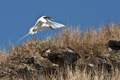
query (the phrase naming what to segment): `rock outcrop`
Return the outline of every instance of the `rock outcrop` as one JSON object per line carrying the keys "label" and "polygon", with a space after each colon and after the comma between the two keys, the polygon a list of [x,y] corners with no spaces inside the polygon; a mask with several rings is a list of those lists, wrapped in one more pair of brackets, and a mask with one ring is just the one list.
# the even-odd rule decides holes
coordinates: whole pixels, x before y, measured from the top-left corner
{"label": "rock outcrop", "polygon": [[[64,66],[64,64],[68,65],[72,65],[74,68],[76,64],[78,66],[81,68],[82,71],[82,68],[87,67],[89,71],[90,70],[95,70],[99,67],[102,66],[100,67],[104,66],[105,70],[109,72],[113,70],[116,66],[120,69],[120,41],[110,40],[108,43],[108,49],[106,49],[107,56],[94,56],[95,52],[94,54],[82,54],[75,52],[76,51],[69,47],[68,47],[56,49],[56,47],[54,46],[46,47],[48,48],[37,50],[40,52],[34,53],[30,54],[32,55],[23,54],[16,54],[12,56],[8,56],[7,60],[5,62],[1,62],[0,67],[0,78],[3,79],[5,79],[4,78],[9,80],[18,79],[23,79],[32,80],[34,78],[36,79],[38,75],[38,74],[42,74],[50,71],[55,70],[59,68]],[[41,76],[41,80],[44,80],[42,78]],[[29,54],[29,52],[27,53]]]}

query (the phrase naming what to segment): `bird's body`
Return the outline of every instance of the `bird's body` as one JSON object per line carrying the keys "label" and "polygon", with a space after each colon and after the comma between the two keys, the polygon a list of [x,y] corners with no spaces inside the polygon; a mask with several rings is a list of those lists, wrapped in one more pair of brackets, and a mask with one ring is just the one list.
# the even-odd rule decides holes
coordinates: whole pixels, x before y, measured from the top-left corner
{"label": "bird's body", "polygon": [[38,19],[34,27],[35,27],[34,31],[40,31],[48,29],[54,29],[64,27],[64,25],[59,23],[54,22],[52,21],[53,19],[49,17],[43,16],[42,17]]}
{"label": "bird's body", "polygon": [[36,31],[41,31],[49,29],[53,29],[53,30],[57,28],[66,27],[62,24],[58,23],[52,21],[53,19],[49,17],[45,16],[43,16],[39,18],[36,23],[29,31],[29,33],[18,40],[17,43],[22,39],[30,34],[32,34],[32,35],[36,33],[38,32]]}

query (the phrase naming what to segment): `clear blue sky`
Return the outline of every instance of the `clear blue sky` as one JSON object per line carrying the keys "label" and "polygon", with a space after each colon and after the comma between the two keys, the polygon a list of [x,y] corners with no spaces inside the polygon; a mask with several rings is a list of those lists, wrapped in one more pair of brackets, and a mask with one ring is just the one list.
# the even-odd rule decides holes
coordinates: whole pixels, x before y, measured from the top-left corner
{"label": "clear blue sky", "polygon": [[[90,28],[88,27],[93,26],[96,28],[99,28],[102,24],[106,24],[106,25],[111,22],[118,23],[120,20],[120,0],[0,0],[0,49],[3,48],[7,48],[9,43],[9,41],[14,44],[15,44],[17,40],[23,36],[28,33],[29,29],[34,25],[38,18],[44,15],[54,18],[54,21],[59,22],[66,25],[72,25],[72,26],[76,25],[81,25],[86,28]],[[19,44],[21,44],[28,39],[31,39],[37,37],[44,39],[47,35],[48,36],[52,35],[62,29],[58,29],[56,30],[48,30],[40,32],[39,32],[35,35],[29,36],[23,39]]]}

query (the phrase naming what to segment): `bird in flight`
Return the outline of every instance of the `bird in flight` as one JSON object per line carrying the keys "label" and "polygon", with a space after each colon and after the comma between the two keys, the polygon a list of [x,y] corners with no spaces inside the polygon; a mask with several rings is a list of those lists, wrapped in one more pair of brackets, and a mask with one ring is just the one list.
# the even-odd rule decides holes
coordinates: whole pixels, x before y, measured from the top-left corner
{"label": "bird in flight", "polygon": [[65,25],[55,22],[53,22],[53,19],[51,17],[43,16],[39,18],[36,23],[31,29],[30,27],[29,33],[24,36],[17,41],[17,43],[22,39],[31,34],[32,35],[37,33],[37,31],[41,31],[49,29],[55,30],[54,29],[65,27]]}

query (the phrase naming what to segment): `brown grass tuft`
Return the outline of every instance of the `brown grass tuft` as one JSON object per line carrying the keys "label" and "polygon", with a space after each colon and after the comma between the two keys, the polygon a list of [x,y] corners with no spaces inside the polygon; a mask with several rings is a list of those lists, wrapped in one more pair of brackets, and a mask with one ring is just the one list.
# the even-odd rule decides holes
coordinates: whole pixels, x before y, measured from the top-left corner
{"label": "brown grass tuft", "polygon": [[[107,44],[109,40],[120,40],[120,26],[118,25],[111,24],[108,26],[103,26],[98,30],[90,29],[86,31],[86,32],[78,28],[71,29],[67,27],[66,28],[66,29],[62,31],[59,35],[55,36],[52,40],[46,41],[47,43],[48,41],[47,46],[55,46],[59,48],[60,47],[67,47],[67,46],[71,48],[77,52],[82,53],[90,53],[92,52],[99,55],[104,55],[107,47],[108,47]],[[51,44],[49,44],[49,41],[51,41]]]}

